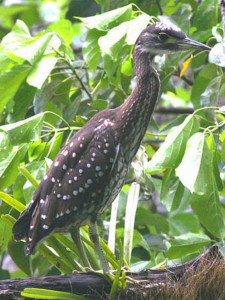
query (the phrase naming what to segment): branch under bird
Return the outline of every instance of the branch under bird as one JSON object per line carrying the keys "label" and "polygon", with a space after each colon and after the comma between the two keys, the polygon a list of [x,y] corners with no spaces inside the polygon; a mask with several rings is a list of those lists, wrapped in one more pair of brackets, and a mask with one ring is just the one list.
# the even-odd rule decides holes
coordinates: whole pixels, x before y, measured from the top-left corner
{"label": "branch under bird", "polygon": [[97,231],[96,220],[101,214],[112,202],[121,190],[129,170],[132,161],[140,145],[146,131],[158,97],[160,86],[158,74],[152,64],[153,57],[158,54],[180,51],[186,51],[191,49],[210,50],[208,46],[188,38],[185,33],[175,26],[162,23],[155,23],[142,31],[134,46],[133,56],[136,79],[136,85],[131,94],[122,105],[116,108],[103,110],[95,115],[80,131],[76,132],[70,141],[59,153],[50,167],[33,196],[33,200],[22,213],[14,225],[13,230],[14,240],[20,240],[26,237],[25,251],[27,255],[32,254],[40,241],[54,232],[70,232],[80,251],[81,256],[85,264],[90,266],[82,245],[79,234],[79,230],[81,226],[88,224],[91,238],[98,252],[102,267],[105,273],[109,272],[109,265],[104,256]]}

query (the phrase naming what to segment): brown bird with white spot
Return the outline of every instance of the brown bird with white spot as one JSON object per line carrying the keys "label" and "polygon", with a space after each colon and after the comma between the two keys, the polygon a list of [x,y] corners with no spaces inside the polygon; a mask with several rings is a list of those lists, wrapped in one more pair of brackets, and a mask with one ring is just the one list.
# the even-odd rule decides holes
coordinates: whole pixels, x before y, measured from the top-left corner
{"label": "brown bird with white spot", "polygon": [[25,251],[27,255],[32,254],[40,241],[54,232],[70,232],[80,251],[84,263],[89,267],[89,263],[79,236],[79,230],[82,225],[89,224],[90,237],[96,246],[104,272],[109,272],[109,267],[102,250],[97,232],[96,221],[99,215],[110,205],[122,188],[132,161],[138,149],[146,131],[159,93],[160,83],[157,72],[152,64],[153,57],[158,54],[195,49],[210,50],[208,46],[190,39],[178,28],[172,24],[156,23],[142,31],[135,44],[133,55],[136,78],[136,86],[131,94],[122,105],[114,109],[107,109],[96,114],[81,130],[77,132],[57,156],[34,194],[33,199],[25,211],[20,215],[13,228],[14,240],[20,240],[26,237]]}

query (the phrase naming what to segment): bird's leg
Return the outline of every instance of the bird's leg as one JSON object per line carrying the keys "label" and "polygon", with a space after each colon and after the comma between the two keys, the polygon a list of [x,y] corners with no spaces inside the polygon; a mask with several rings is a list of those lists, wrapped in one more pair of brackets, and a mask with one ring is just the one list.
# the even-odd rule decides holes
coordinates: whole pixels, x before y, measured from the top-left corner
{"label": "bird's leg", "polygon": [[88,259],[82,243],[80,235],[80,229],[75,229],[77,230],[72,230],[71,232],[71,236],[74,242],[78,248],[79,253],[81,256],[83,262],[86,268],[87,267],[91,269],[91,267],[90,263]]}
{"label": "bird's leg", "polygon": [[109,265],[107,261],[103,252],[103,250],[100,241],[97,226],[96,222],[89,224],[89,228],[90,238],[94,244],[97,252],[99,256],[102,268],[104,273],[108,273],[110,272]]}

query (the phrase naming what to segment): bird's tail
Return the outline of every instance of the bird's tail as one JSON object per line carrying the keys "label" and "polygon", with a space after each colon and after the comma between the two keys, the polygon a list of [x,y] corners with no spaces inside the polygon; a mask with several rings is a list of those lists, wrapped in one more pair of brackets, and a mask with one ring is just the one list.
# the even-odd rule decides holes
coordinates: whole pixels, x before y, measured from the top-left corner
{"label": "bird's tail", "polygon": [[32,214],[31,211],[27,210],[26,210],[22,212],[22,213],[19,217],[15,223],[13,227],[13,236],[15,241],[19,241],[27,236],[29,229]]}

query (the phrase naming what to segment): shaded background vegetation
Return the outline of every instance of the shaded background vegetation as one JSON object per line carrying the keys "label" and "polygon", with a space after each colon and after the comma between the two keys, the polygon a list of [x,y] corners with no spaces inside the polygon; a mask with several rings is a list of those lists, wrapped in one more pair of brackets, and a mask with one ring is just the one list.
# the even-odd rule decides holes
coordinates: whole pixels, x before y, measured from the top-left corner
{"label": "shaded background vegetation", "polygon": [[[82,270],[82,263],[79,259],[76,247],[67,235],[56,235],[47,241],[33,257],[24,257],[23,242],[16,243],[12,240],[11,227],[18,214],[31,199],[33,192],[59,150],[68,140],[74,132],[80,128],[98,111],[119,106],[133,89],[135,82],[132,78],[132,47],[141,30],[159,17],[163,20],[169,19],[175,23],[192,38],[216,47],[210,54],[210,63],[206,52],[194,53],[192,57],[187,53],[158,57],[155,62],[160,73],[161,91],[156,110],[127,180],[114,207],[113,216],[108,208],[99,221],[101,236],[114,248],[114,230],[116,225],[116,257],[123,253],[128,266],[134,271],[149,267],[187,261],[201,252],[203,247],[218,243],[222,246],[224,238],[225,155],[224,106],[225,87],[224,80],[224,50],[222,42],[223,33],[218,0],[148,1],[118,1],[100,0],[96,1],[84,0],[77,1],[61,0],[55,1],[1,1],[0,12],[0,35],[2,39],[0,50],[0,170],[0,216],[0,279],[37,275],[69,273],[74,269]],[[84,228],[82,234],[93,268],[99,268],[98,257],[95,253]],[[105,245],[105,250],[112,259],[111,264],[116,269],[119,264]],[[181,78],[180,73],[185,61],[188,68]],[[126,244],[133,238],[132,250]],[[132,212],[135,222],[133,226]]]}

